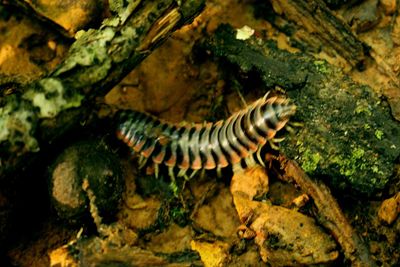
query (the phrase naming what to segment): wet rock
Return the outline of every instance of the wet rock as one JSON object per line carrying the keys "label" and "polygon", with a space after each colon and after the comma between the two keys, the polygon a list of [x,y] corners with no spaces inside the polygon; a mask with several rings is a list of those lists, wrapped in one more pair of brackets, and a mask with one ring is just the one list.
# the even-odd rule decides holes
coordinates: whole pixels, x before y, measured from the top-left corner
{"label": "wet rock", "polygon": [[83,189],[84,184],[87,184],[89,190],[94,196],[92,200],[97,207],[98,215],[106,221],[108,221],[114,217],[117,211],[124,187],[124,182],[121,167],[117,158],[105,145],[94,141],[83,141],[69,147],[59,155],[50,171],[49,188],[51,198],[54,208],[59,216],[72,222],[75,222],[85,217],[89,216],[89,204],[88,192]]}

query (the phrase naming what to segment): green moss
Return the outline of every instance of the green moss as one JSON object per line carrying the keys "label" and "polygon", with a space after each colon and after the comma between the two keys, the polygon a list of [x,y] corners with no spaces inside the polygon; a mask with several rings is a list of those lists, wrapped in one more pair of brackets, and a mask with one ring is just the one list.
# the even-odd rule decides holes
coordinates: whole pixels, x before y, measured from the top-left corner
{"label": "green moss", "polygon": [[316,60],[313,62],[315,67],[316,67],[316,70],[322,74],[329,74],[331,71],[326,62],[322,60]]}
{"label": "green moss", "polygon": [[365,153],[365,151],[361,148],[355,148],[354,150],[353,148],[351,155],[347,157],[343,155],[337,156],[333,158],[332,162],[337,164],[339,167],[340,174],[345,176],[348,177],[352,177],[357,171],[361,169],[365,169],[365,164],[362,160]]}
{"label": "green moss", "polygon": [[375,136],[378,140],[382,140],[383,134],[384,134],[383,131],[382,131],[378,129],[378,130],[375,131]]}
{"label": "green moss", "polygon": [[364,113],[369,116],[373,115],[372,114],[371,108],[369,103],[364,99],[360,100],[358,100],[356,104],[356,107],[354,112],[357,114]]}
{"label": "green moss", "polygon": [[314,153],[310,150],[308,149],[304,151],[302,155],[302,162],[301,166],[306,172],[310,173],[314,171],[315,171],[318,166],[319,161],[320,163],[321,158],[320,154],[318,152]]}
{"label": "green moss", "polygon": [[357,148],[353,150],[352,153],[352,158],[357,159],[359,159],[363,157],[365,153],[365,151],[364,150],[360,148]]}

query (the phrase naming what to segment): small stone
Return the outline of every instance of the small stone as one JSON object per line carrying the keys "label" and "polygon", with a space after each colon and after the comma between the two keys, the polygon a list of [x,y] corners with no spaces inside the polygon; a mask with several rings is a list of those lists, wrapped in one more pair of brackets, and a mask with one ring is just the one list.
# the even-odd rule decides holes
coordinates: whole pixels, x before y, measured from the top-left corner
{"label": "small stone", "polygon": [[229,256],[228,252],[229,246],[228,244],[221,241],[216,241],[213,243],[204,242],[192,240],[191,245],[192,250],[196,250],[200,255],[202,261],[206,267],[212,267],[225,266]]}
{"label": "small stone", "polygon": [[396,195],[391,198],[384,200],[381,205],[378,212],[378,216],[380,220],[390,225],[391,224],[395,221],[398,216],[400,212],[400,193],[397,193]]}
{"label": "small stone", "polygon": [[93,195],[93,200],[100,217],[107,221],[115,216],[117,211],[124,187],[124,182],[122,174],[122,169],[117,158],[104,144],[93,141],[79,142],[67,148],[60,154],[51,168],[49,182],[49,190],[52,203],[59,217],[63,218],[74,223],[89,215],[89,200],[88,191],[83,189],[84,181],[86,181],[87,188]]}
{"label": "small stone", "polygon": [[292,203],[298,208],[300,208],[304,206],[309,200],[309,196],[307,194],[303,194],[298,197],[294,199],[293,199]]}

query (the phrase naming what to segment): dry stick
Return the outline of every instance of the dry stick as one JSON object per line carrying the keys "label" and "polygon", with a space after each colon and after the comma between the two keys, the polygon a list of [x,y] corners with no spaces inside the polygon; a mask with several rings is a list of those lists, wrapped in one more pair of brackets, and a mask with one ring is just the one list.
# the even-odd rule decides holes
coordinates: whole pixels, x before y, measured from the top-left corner
{"label": "dry stick", "polygon": [[362,267],[373,266],[377,266],[370,257],[369,253],[365,245],[358,235],[354,231],[342,212],[337,202],[332,196],[328,187],[321,182],[315,182],[307,175],[295,161],[288,159],[281,155],[279,159],[285,174],[282,178],[286,181],[295,183],[306,193],[312,198],[319,212],[319,218],[320,222],[325,228],[329,229],[336,240],[339,243],[343,250],[346,258],[352,262],[352,266]]}
{"label": "dry stick", "polygon": [[27,167],[28,163],[33,161],[39,150],[58,140],[68,132],[79,127],[79,123],[85,123],[92,111],[91,107],[96,97],[104,95],[130,72],[175,30],[191,21],[204,7],[204,0],[186,0],[182,1],[166,0],[143,1],[136,0],[137,5],[121,9],[115,16],[105,20],[99,29],[91,29],[80,35],[71,47],[67,56],[52,73],[27,85],[24,89],[18,88],[19,93],[4,97],[0,97],[0,181],[14,172]]}

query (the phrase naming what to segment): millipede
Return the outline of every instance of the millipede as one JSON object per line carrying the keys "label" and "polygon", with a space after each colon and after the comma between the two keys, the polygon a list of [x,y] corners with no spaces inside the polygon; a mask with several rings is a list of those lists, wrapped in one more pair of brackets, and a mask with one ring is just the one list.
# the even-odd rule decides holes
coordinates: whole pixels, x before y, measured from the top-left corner
{"label": "millipede", "polygon": [[142,167],[150,157],[154,164],[156,176],[160,163],[168,166],[169,174],[174,182],[174,174],[173,170],[176,166],[179,170],[178,175],[189,179],[186,173],[189,169],[193,171],[191,177],[200,169],[209,170],[214,169],[218,171],[230,165],[234,168],[239,167],[243,160],[248,165],[255,162],[254,154],[259,163],[263,164],[260,155],[261,148],[268,142],[272,143],[276,141],[276,133],[286,126],[291,116],[295,114],[296,106],[287,98],[280,95],[270,96],[268,92],[261,98],[235,113],[225,120],[221,120],[214,123],[208,122],[179,125],[162,121],[151,115],[131,110],[126,110],[121,113],[117,131],[118,138],[124,141],[132,150],[140,155]]}

